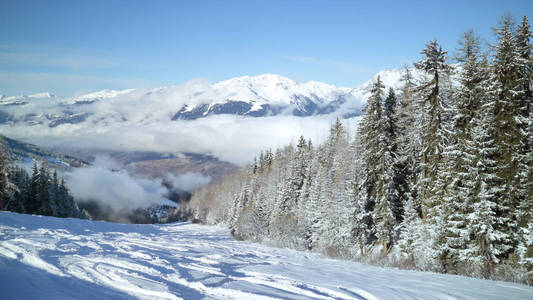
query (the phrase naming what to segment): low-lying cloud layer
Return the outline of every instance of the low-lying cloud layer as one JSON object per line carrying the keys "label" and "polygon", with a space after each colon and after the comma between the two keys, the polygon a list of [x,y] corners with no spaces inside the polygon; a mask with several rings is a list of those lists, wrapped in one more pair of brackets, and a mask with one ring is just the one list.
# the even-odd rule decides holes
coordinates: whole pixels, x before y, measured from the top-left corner
{"label": "low-lying cloud layer", "polygon": [[[250,161],[262,150],[279,147],[296,141],[301,134],[319,143],[327,134],[330,126],[336,116],[344,113],[342,106],[335,114],[309,117],[298,117],[287,115],[255,118],[230,115],[216,115],[189,121],[184,120],[172,121],[172,117],[185,103],[192,104],[208,102],[217,93],[206,80],[196,79],[181,85],[152,90],[139,89],[111,98],[84,105],[64,105],[64,101],[56,98],[30,99],[26,105],[2,105],[1,110],[19,121],[0,124],[0,133],[39,145],[55,148],[88,148],[123,151],[187,152],[212,154],[220,159],[242,165]],[[49,127],[48,122],[66,113],[81,113],[86,115],[86,119],[76,124],[64,123],[54,127]],[[351,99],[350,105],[361,106],[360,99]],[[354,130],[355,126],[350,124],[349,130]]]}
{"label": "low-lying cloud layer", "polygon": [[114,171],[102,166],[97,165],[89,167],[75,169],[67,175],[68,184],[76,200],[80,202],[86,202],[91,201],[112,209],[115,213],[127,211],[131,211],[137,208],[145,208],[155,204],[173,204],[166,197],[167,189],[162,186],[160,179],[152,180],[134,177],[124,170]]}
{"label": "low-lying cloud layer", "polygon": [[[326,137],[334,117],[328,116],[302,118],[291,116],[282,116],[255,118],[225,115],[219,115],[190,121],[172,121],[144,124],[118,123],[107,126],[90,128],[76,124],[66,124],[54,128],[38,125],[29,127],[24,126],[2,127],[2,133],[12,137],[19,138],[40,145],[52,147],[79,148],[85,149],[90,148],[123,151],[140,151],[209,153],[223,160],[242,165],[250,161],[262,150],[279,147],[296,141],[301,134],[315,142],[320,142]],[[356,119],[346,120],[348,128],[353,133],[355,129]]]}
{"label": "low-lying cloud layer", "polygon": [[[162,179],[148,179],[139,177],[131,174],[118,163],[105,156],[98,156],[94,163],[88,167],[74,169],[70,172],[66,174],[68,186],[71,190],[73,195],[78,202],[95,202],[101,206],[112,210],[111,214],[125,213],[130,212],[138,208],[145,208],[154,205],[163,205],[176,206],[176,203],[170,201],[167,197],[171,191],[162,184]],[[190,191],[209,183],[210,178],[197,173],[193,173],[189,172],[178,176],[167,174],[166,179],[171,185],[170,189],[182,191]]]}
{"label": "low-lying cloud layer", "polygon": [[178,175],[168,174],[166,179],[173,187],[175,189],[183,191],[191,192],[199,187],[207,185],[211,180],[211,178],[198,173],[188,172],[183,174]]}

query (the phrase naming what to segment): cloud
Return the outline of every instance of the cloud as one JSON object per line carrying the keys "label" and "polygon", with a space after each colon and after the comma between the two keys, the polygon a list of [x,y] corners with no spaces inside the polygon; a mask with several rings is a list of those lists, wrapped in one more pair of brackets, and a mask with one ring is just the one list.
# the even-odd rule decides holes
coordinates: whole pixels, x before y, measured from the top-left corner
{"label": "cloud", "polygon": [[176,205],[166,198],[167,190],[162,184],[161,179],[151,180],[133,176],[124,170],[112,170],[104,166],[111,164],[116,166],[117,164],[108,159],[103,159],[99,157],[93,166],[74,169],[70,172],[66,174],[67,183],[73,195],[78,202],[86,202],[93,201],[101,205],[101,207],[108,207],[112,209],[114,214],[130,212],[138,208],[145,208],[155,204],[159,204]]}
{"label": "cloud", "polygon": [[199,187],[207,185],[211,180],[211,178],[198,173],[188,172],[183,174],[176,176],[172,174],[168,174],[166,178],[172,185],[172,187],[179,190],[191,192]]}
{"label": "cloud", "polygon": [[[157,122],[146,124],[119,123],[104,127],[89,128],[78,124],[66,124],[53,128],[42,125],[36,125],[30,130],[26,127],[12,127],[5,131],[5,127],[0,130],[10,137],[21,138],[39,145],[62,148],[103,149],[121,151],[140,151],[209,153],[223,160],[242,165],[251,161],[260,151],[280,147],[292,142],[295,143],[301,134],[317,143],[324,140],[334,119],[334,116],[310,117],[305,118],[290,116],[282,116],[254,118],[225,115],[219,115],[190,121],[175,121]],[[349,130],[354,131],[356,127],[352,125]]]}
{"label": "cloud", "polygon": [[[254,118],[230,115],[215,115],[188,121],[184,120],[171,121],[172,116],[185,104],[208,103],[217,97],[210,83],[202,79],[195,79],[181,85],[150,90],[141,88],[129,93],[88,105],[77,105],[65,107],[47,99],[31,100],[29,104],[22,107],[13,106],[1,107],[5,111],[22,119],[30,113],[38,116],[32,126],[27,122],[20,122],[12,124],[0,124],[0,132],[10,137],[19,139],[39,145],[55,148],[75,148],[126,151],[151,151],[172,153],[181,152],[204,153],[211,154],[223,160],[243,165],[249,162],[262,150],[277,148],[296,141],[300,135],[310,138],[317,144],[325,138],[334,119],[348,111],[342,108],[334,114],[309,117],[298,117],[287,115]],[[83,123],[61,125],[50,129],[47,122],[39,123],[46,118],[64,114],[64,109],[72,113],[86,112],[90,114]],[[354,97],[345,104],[350,108],[362,106],[362,100]],[[349,130],[354,131],[356,127],[352,125]]]}

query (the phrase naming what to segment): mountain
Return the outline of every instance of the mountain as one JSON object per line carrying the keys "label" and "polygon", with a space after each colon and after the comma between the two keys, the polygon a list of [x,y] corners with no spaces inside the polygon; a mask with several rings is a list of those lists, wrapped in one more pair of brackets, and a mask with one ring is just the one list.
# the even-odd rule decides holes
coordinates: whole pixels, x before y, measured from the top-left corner
{"label": "mountain", "polygon": [[[340,87],[313,81],[302,83],[278,75],[266,74],[257,76],[246,76],[227,80],[212,84],[198,80],[194,80],[179,86],[170,86],[151,89],[104,90],[71,98],[61,99],[49,93],[24,96],[3,97],[0,101],[0,123],[12,125],[21,123],[31,125],[45,125],[51,128],[63,125],[88,123],[108,125],[116,123],[133,122],[149,122],[179,120],[192,120],[212,115],[224,114],[257,117],[280,115],[289,115],[305,117],[339,112],[343,116],[348,117],[360,114],[361,108],[365,101],[361,89]],[[139,108],[133,113],[129,108]],[[46,98],[49,101],[39,101]]]}
{"label": "mountain", "polygon": [[[27,96],[23,95],[0,98],[0,124],[11,124],[24,123],[30,125],[45,125],[51,128],[63,125],[88,123],[91,127],[100,124],[107,126],[118,123],[149,123],[174,120],[193,120],[213,115],[236,115],[250,117],[261,117],[283,115],[306,117],[317,115],[333,114],[346,118],[359,115],[369,93],[371,84],[379,74],[385,86],[389,86],[399,91],[402,85],[401,78],[403,70],[383,70],[366,82],[354,88],[340,87],[314,81],[299,83],[283,76],[271,74],[238,77],[212,84],[199,80],[194,80],[178,86],[168,86],[151,89],[104,90],[69,98],[60,98],[50,93],[41,93]],[[411,70],[415,78],[421,78],[423,74],[415,70]]]}
{"label": "mountain", "polygon": [[[267,74],[258,76],[246,76],[219,82],[213,85],[213,97],[208,100],[197,103],[185,103],[171,119],[191,120],[215,114],[229,114],[260,117],[284,114],[299,116],[307,116],[331,113],[351,99],[350,88],[339,87],[312,81],[302,84],[278,75]],[[357,114],[361,112],[355,106],[352,114]]]}
{"label": "mountain", "polygon": [[147,225],[122,224],[67,218],[56,218],[0,212],[0,279],[3,284],[1,294],[4,299],[369,299],[532,299],[533,287],[515,283],[468,278],[461,276],[369,266],[351,261],[330,259],[312,253],[276,248],[235,240],[225,228],[186,223]]}
{"label": "mountain", "polygon": [[33,161],[38,161],[47,165],[52,168],[65,170],[74,167],[88,166],[88,163],[75,157],[47,150],[39,147],[32,144],[26,143],[0,135],[0,144],[2,151],[7,154],[8,160],[19,163],[30,163]]}
{"label": "mountain", "polygon": [[[70,148],[173,153],[208,153],[222,160],[240,164],[248,163],[258,152],[290,141],[296,137],[303,135],[319,139],[329,123],[337,117],[346,118],[348,123],[357,124],[357,119],[351,118],[360,114],[368,96],[373,78],[355,88],[339,87],[314,81],[300,83],[280,75],[267,74],[263,75],[238,77],[212,84],[204,80],[196,79],[177,86],[166,86],[153,89],[139,88],[123,90],[106,90],[69,98],[63,98],[48,94],[40,94],[49,97],[38,98],[26,96],[4,97],[0,101],[0,133],[40,145],[47,145],[61,150]],[[392,86],[400,93],[402,70],[389,70],[378,73],[386,85]]]}
{"label": "mountain", "polygon": [[188,153],[172,153],[150,152],[128,151],[111,151],[86,149],[82,150],[77,150],[64,151],[71,155],[90,162],[94,161],[97,156],[103,156],[107,157],[117,164],[117,168],[126,169],[133,174],[147,178],[158,178],[165,179],[169,174],[176,176],[192,172],[197,173],[216,181],[228,174],[237,171],[238,167],[235,165],[218,159],[208,154]]}
{"label": "mountain", "polygon": [[[136,186],[130,184],[142,180],[149,180],[155,183],[166,191],[164,197],[170,201],[141,206],[132,203],[130,207],[121,211],[111,210],[110,206],[113,199],[107,198],[97,202],[84,199],[75,199],[80,207],[87,210],[93,218],[110,221],[140,223],[159,223],[182,218],[179,211],[175,209],[176,204],[170,205],[172,201],[177,203],[186,202],[190,199],[192,190],[199,184],[204,184],[211,181],[217,181],[227,174],[237,170],[237,166],[227,162],[221,161],[211,155],[188,153],[173,153],[110,151],[80,150],[74,151],[67,154],[52,151],[0,135],[0,151],[4,152],[10,161],[30,167],[35,161],[45,165],[49,168],[67,172],[67,186],[71,188],[72,178],[76,172],[84,169],[75,169],[82,167],[88,167],[93,172],[99,169],[92,166],[96,156],[104,156],[112,160],[113,166],[109,166],[111,173],[101,173],[105,174],[114,174],[120,178],[127,176],[129,185],[150,192],[150,188],[146,188],[141,184]],[[197,177],[204,178],[198,183]],[[130,173],[120,172],[126,170]],[[84,187],[89,185],[84,182]],[[74,188],[73,193],[77,194]]]}
{"label": "mountain", "polygon": [[55,95],[49,92],[42,92],[44,93],[39,93],[27,95],[20,95],[12,96],[0,95],[0,105],[5,106],[12,106],[23,105],[27,104],[31,101],[39,100],[42,101],[48,100],[49,101],[53,101],[57,99],[58,99]]}
{"label": "mountain", "polygon": [[70,104],[88,104],[106,99],[118,97],[118,96],[127,94],[134,91],[136,89],[116,90],[111,90],[107,89],[105,90],[99,91],[79,96],[63,101],[63,104],[69,105]]}

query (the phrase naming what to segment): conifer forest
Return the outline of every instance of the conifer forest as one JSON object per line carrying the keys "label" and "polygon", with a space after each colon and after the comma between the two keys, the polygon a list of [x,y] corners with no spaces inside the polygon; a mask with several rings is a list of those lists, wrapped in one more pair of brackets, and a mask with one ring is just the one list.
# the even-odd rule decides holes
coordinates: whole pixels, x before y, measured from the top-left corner
{"label": "conifer forest", "polygon": [[322,144],[315,145],[303,135],[297,142],[275,150],[266,150],[244,169],[194,193],[188,209],[193,218],[201,222],[227,225],[235,237],[277,246],[317,252],[328,255],[380,265],[464,275],[482,278],[507,280],[533,284],[533,124],[532,120],[533,62],[530,24],[525,16],[515,23],[510,16],[504,16],[494,31],[496,42],[485,47],[481,38],[472,31],[465,32],[453,53],[444,50],[436,40],[429,41],[421,52],[421,60],[404,68],[401,93],[386,88],[379,77],[375,80],[355,134],[338,119],[332,125],[328,136]]}

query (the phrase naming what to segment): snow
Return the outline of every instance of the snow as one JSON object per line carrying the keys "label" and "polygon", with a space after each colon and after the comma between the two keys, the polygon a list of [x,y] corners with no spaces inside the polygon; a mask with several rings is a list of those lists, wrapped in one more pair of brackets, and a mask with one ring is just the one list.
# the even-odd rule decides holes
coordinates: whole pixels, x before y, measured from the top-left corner
{"label": "snow", "polygon": [[112,90],[106,89],[107,90],[103,90],[75,97],[62,103],[67,104],[74,104],[79,102],[96,101],[113,98],[133,92],[135,89],[116,90]]}
{"label": "snow", "polygon": [[350,89],[313,81],[301,84],[291,79],[275,74],[264,74],[256,76],[246,76],[234,78],[216,83],[212,86],[217,95],[217,99],[215,103],[224,102],[228,100],[243,101],[252,101],[257,105],[269,103],[270,104],[289,105],[295,101],[296,96],[301,96],[309,98],[318,98],[326,103],[336,100],[336,96],[344,94],[350,91]]}
{"label": "snow", "polygon": [[275,248],[234,240],[224,228],[184,223],[161,225],[135,225],[24,215],[0,211],[0,280],[2,284],[0,298],[11,299],[129,299],[133,298],[146,299],[307,299],[480,299],[533,299],[533,287],[511,283],[481,280],[456,276],[373,267],[347,261],[328,259],[315,254]]}
{"label": "snow", "polygon": [[23,101],[34,100],[39,100],[44,99],[53,100],[57,97],[55,95],[49,92],[43,92],[41,93],[37,93],[29,95],[20,95],[10,96],[0,95],[0,99],[3,105],[4,104],[11,104],[22,103]]}
{"label": "snow", "polygon": [[56,96],[49,92],[41,92],[43,93],[39,93],[28,95],[28,98],[35,98],[39,99],[48,98],[52,98]]}

